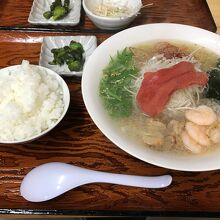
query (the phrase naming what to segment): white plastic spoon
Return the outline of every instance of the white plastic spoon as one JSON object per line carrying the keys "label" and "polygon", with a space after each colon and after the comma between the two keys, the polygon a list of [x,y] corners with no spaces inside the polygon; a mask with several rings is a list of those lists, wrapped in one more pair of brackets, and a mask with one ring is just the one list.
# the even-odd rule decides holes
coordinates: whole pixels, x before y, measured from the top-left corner
{"label": "white plastic spoon", "polygon": [[40,202],[49,200],[58,196],[74,188],[84,184],[97,182],[104,183],[109,183],[140,187],[149,188],[161,188],[166,187],[171,184],[173,178],[169,175],[158,176],[152,177],[147,177],[130,175],[116,174],[97,171],[90,170],[67,164],[58,162],[53,162],[45,164],[39,166],[30,171],[24,178],[21,184],[20,191],[21,194],[26,200],[34,202]]}

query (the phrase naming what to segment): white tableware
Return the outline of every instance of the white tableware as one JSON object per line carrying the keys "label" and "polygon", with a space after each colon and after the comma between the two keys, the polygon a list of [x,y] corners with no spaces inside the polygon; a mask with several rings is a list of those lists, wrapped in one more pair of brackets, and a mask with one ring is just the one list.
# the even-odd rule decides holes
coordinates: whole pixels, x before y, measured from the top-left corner
{"label": "white tableware", "polygon": [[72,40],[81,43],[84,49],[84,54],[85,64],[97,46],[97,40],[95,36],[52,36],[50,37],[44,37],[43,39],[40,56],[39,63],[40,66],[43,66],[48,68],[56,72],[60,75],[71,76],[80,76],[82,75],[82,71],[78,71],[78,72],[73,71],[71,72],[68,68],[67,64],[61,65],[63,66],[56,65],[52,65],[48,64],[53,60],[53,54],[51,53],[51,49],[56,48],[60,48],[66,46],[68,46]]}
{"label": "white tableware", "polygon": [[[21,143],[30,142],[44,135],[50,131],[55,127],[58,125],[65,115],[68,109],[70,101],[70,95],[68,87],[64,80],[55,72],[47,68],[35,65],[30,65],[33,71],[41,71],[47,74],[57,81],[61,88],[62,92],[63,104],[64,106],[63,111],[59,119],[51,126],[44,130],[38,134],[24,139],[16,140],[8,140],[10,141],[4,140],[0,140],[0,143],[12,144],[16,144]],[[13,65],[15,66],[11,66],[1,69],[0,70],[0,78],[3,77],[13,74],[16,74],[17,70],[18,72],[20,67],[21,69],[21,65]]]}
{"label": "white tableware", "polygon": [[81,10],[81,0],[70,0],[70,8],[71,10],[67,16],[66,16],[62,19],[55,21],[52,18],[48,19],[44,18],[43,13],[50,10],[50,6],[54,0],[34,0],[32,6],[28,19],[28,22],[35,25],[57,25],[74,26],[78,24],[80,20]]}
{"label": "white tableware", "polygon": [[131,9],[132,12],[129,15],[121,17],[114,17],[100,16],[95,14],[94,12],[96,7],[106,1],[100,0],[83,0],[83,7],[86,13],[89,18],[98,28],[102,29],[111,30],[115,30],[124,28],[130,24],[136,17],[140,10],[142,6],[142,1],[140,0],[134,0],[130,1],[126,0],[114,0],[110,2],[115,4],[113,5],[124,5]]}
{"label": "white tableware", "polygon": [[82,79],[82,92],[84,101],[87,109],[90,115],[97,126],[113,143],[128,153],[146,162],[159,166],[176,170],[195,171],[202,171],[218,169],[220,168],[220,149],[208,152],[205,154],[197,155],[182,155],[169,152],[160,152],[147,147],[125,136],[120,129],[116,127],[111,118],[107,114],[102,104],[99,94],[99,86],[100,80],[103,74],[103,69],[106,67],[110,60],[110,56],[115,56],[117,52],[127,47],[149,41],[160,40],[160,41],[173,40],[177,40],[194,43],[205,47],[220,55],[220,36],[214,33],[198,28],[186,25],[163,23],[151,24],[134,27],[120,32],[107,39],[94,52],[85,66]]}
{"label": "white tableware", "polygon": [[90,183],[110,183],[123,185],[130,186],[148,188],[161,188],[166,187],[170,185],[172,181],[172,177],[168,175],[149,177],[130,175],[116,174],[98,171],[94,171],[63,163],[57,162],[54,162],[45,164],[39,166],[30,171],[24,178],[21,184],[20,191],[21,194],[26,200],[34,202],[41,202],[49,200],[54,198],[72,189],[85,184]]}

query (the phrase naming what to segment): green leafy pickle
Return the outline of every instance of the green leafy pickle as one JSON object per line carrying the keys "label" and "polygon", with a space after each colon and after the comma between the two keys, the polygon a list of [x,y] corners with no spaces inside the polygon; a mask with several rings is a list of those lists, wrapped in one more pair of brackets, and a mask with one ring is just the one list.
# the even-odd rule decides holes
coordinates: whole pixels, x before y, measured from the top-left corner
{"label": "green leafy pickle", "polygon": [[[60,66],[66,63],[67,64],[70,71],[74,71],[78,72],[82,70],[85,61],[83,55],[84,51],[83,47],[79,42],[71,41],[69,45],[70,46],[65,46],[61,48],[55,48],[51,49],[51,53],[53,54],[53,60],[48,63],[51,65],[60,65]],[[72,47],[77,48],[77,50],[73,50]]]}
{"label": "green leafy pickle", "polygon": [[52,15],[52,12],[51,11],[47,11],[43,13],[43,15],[46,19],[50,19]]}
{"label": "green leafy pickle", "polygon": [[70,0],[64,0],[64,2],[62,5],[62,0],[55,0],[51,3],[50,7],[50,11],[47,11],[43,13],[44,18],[49,19],[52,17],[54,21],[60,20],[61,19],[65,17],[71,10],[69,7],[70,5]]}
{"label": "green leafy pickle", "polygon": [[66,11],[64,7],[60,6],[56,6],[53,12],[53,19],[54,21],[58,20],[62,18],[66,15]]}

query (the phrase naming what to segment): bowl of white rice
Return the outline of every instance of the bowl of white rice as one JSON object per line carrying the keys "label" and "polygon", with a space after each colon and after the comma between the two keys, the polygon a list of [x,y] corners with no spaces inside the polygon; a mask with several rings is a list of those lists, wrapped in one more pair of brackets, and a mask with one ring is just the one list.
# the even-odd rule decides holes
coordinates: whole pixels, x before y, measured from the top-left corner
{"label": "bowl of white rice", "polygon": [[53,71],[44,67],[34,65],[30,65],[28,61],[23,61],[21,65],[17,65],[4,68],[0,70],[0,143],[4,143],[11,144],[29,142],[38,138],[50,131],[62,120],[66,113],[70,102],[70,95],[68,87],[63,79]]}

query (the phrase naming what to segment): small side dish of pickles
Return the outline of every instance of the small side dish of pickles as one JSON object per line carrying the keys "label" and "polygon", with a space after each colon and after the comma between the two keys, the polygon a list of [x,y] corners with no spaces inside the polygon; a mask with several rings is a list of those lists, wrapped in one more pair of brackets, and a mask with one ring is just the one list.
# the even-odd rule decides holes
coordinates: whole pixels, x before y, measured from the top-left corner
{"label": "small side dish of pickles", "polygon": [[81,43],[77,42],[72,40],[69,45],[70,46],[65,46],[61,48],[54,48],[50,51],[53,53],[53,61],[49,62],[50,65],[58,65],[60,66],[65,64],[65,63],[67,64],[70,71],[74,71],[78,72],[82,70],[85,61],[83,56],[84,52],[84,49]]}
{"label": "small side dish of pickles", "polygon": [[52,18],[54,21],[59,20],[63,18],[69,13],[71,9],[69,8],[70,2],[70,0],[64,0],[64,2],[62,5],[62,0],[55,0],[50,6],[50,11],[47,11],[43,13],[44,18],[48,19]]}

